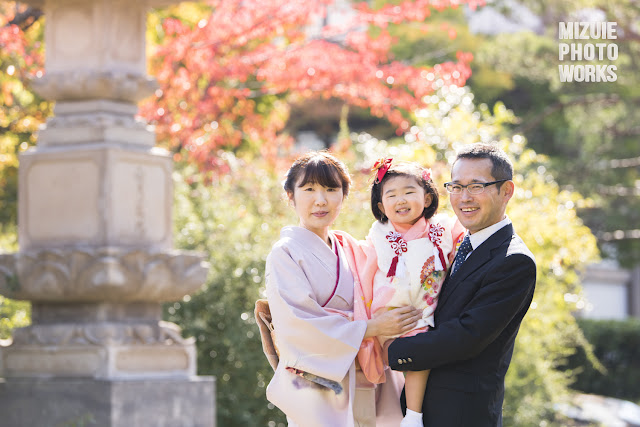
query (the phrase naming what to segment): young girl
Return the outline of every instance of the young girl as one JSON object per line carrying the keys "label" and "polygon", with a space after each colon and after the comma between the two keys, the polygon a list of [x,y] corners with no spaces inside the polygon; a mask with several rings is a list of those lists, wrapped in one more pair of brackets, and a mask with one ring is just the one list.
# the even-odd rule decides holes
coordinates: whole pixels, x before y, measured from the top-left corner
{"label": "young girl", "polygon": [[[373,224],[365,243],[360,242],[360,259],[358,270],[361,286],[356,289],[356,301],[355,318],[371,318],[393,307],[411,305],[423,311],[423,315],[415,329],[402,336],[410,336],[423,332],[434,326],[434,314],[439,293],[448,268],[453,260],[455,245],[465,230],[455,219],[444,216],[434,216],[438,207],[439,198],[429,171],[414,163],[392,163],[392,159],[385,159],[377,162],[374,168],[376,176],[371,189],[371,208],[377,221]],[[422,426],[422,406],[429,371],[407,371],[405,379],[407,413],[400,426]],[[385,340],[398,336],[364,340],[358,359],[368,380],[375,383],[384,382],[384,365],[382,361],[382,348]]]}

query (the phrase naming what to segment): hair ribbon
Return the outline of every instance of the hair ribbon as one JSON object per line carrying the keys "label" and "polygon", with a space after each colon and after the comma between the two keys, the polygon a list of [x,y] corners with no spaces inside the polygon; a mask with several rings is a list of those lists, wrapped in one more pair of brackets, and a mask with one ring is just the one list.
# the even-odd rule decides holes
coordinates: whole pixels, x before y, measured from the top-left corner
{"label": "hair ribbon", "polygon": [[384,176],[390,167],[393,159],[391,158],[381,158],[377,160],[372,169],[374,171],[376,171],[376,176],[375,183],[377,184],[381,182]]}

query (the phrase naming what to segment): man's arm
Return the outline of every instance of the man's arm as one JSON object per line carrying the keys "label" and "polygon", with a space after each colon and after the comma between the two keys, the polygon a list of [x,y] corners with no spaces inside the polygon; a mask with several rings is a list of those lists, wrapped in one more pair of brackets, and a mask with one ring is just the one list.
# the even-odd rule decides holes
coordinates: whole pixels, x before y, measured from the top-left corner
{"label": "man's arm", "polygon": [[474,357],[494,341],[523,307],[530,304],[534,289],[536,269],[533,259],[523,254],[514,254],[509,256],[492,271],[488,273],[476,294],[457,317],[441,323],[433,330],[410,337],[396,339],[388,348],[389,366],[395,370],[425,370],[435,368],[450,363]]}

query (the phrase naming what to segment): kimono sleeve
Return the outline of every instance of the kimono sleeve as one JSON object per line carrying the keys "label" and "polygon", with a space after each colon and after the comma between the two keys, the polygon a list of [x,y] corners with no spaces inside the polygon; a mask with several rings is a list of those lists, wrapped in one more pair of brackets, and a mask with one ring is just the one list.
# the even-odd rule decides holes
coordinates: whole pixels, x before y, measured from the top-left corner
{"label": "kimono sleeve", "polygon": [[[313,286],[300,263],[307,262],[304,257],[294,257],[285,246],[276,246],[267,258],[266,275],[267,298],[270,306],[275,333],[275,338],[280,354],[280,362],[289,367],[294,368],[335,381],[341,381],[347,373],[357,354],[366,330],[366,321],[353,321],[337,313],[331,313],[320,306],[324,301],[319,302]],[[314,277],[314,284],[324,284],[322,278]],[[333,284],[327,275],[326,286],[331,288]]]}
{"label": "kimono sleeve", "polygon": [[[355,277],[354,298],[354,319],[359,320],[367,320],[372,318],[372,304],[374,300],[373,283],[375,275],[378,270],[376,252],[370,237],[365,241],[358,241],[345,234],[342,240],[344,249]],[[358,356],[360,367],[368,381],[374,384],[384,383],[386,380],[384,359],[381,345],[376,337],[369,337],[362,342]]]}

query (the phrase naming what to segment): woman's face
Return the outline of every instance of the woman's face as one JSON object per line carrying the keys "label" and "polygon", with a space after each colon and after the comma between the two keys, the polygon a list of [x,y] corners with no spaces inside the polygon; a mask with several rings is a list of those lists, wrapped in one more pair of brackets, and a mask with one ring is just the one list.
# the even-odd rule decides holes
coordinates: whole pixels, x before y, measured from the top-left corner
{"label": "woman's face", "polygon": [[296,184],[293,193],[289,193],[288,195],[294,206],[296,213],[300,220],[300,226],[313,232],[326,241],[328,237],[328,231],[330,227],[339,215],[343,200],[343,192],[341,187],[328,187],[315,183],[308,182],[300,186],[302,179],[301,177]]}

